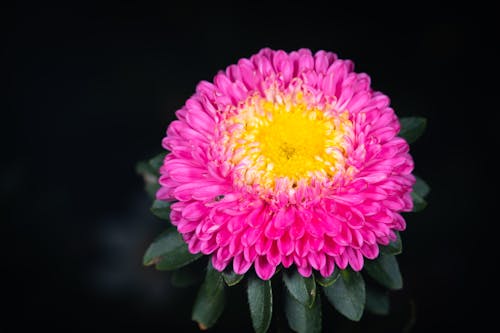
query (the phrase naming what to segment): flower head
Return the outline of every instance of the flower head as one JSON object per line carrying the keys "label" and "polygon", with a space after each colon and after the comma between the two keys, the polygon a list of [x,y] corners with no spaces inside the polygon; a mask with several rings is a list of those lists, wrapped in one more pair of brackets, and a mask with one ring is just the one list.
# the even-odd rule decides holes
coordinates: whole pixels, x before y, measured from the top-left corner
{"label": "flower head", "polygon": [[400,125],[387,96],[371,89],[369,75],[354,72],[352,61],[338,59],[335,54],[323,51],[313,54],[306,48],[289,53],[264,49],[249,59],[242,59],[217,74],[212,83],[204,81],[198,84],[195,93],[176,114],[178,119],[169,124],[163,146],[169,151],[160,170],[158,200],[172,201],[171,221],[182,235],[192,253],[212,254],[212,265],[220,271],[231,264],[236,273],[243,274],[253,266],[261,279],[270,279],[280,263],[287,268],[294,264],[302,276],[310,276],[313,268],[325,277],[331,275],[336,266],[343,270],[349,265],[355,271],[362,270],[364,258],[373,259],[378,256],[380,244],[385,245],[396,238],[394,230],[405,230],[405,221],[399,213],[412,210],[413,163],[407,142],[398,136]]}

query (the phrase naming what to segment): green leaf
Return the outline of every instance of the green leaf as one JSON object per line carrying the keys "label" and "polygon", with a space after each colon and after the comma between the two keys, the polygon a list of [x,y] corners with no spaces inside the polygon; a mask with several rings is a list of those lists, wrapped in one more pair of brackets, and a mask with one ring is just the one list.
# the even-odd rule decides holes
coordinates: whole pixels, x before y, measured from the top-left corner
{"label": "green leaf", "polygon": [[248,280],[247,292],[249,305],[253,328],[256,333],[266,333],[271,323],[272,313],[272,293],[271,280],[264,281],[252,275]]}
{"label": "green leaf", "polygon": [[322,277],[321,275],[317,276],[316,277],[316,282],[322,286],[324,287],[328,287],[332,285],[332,284],[336,282],[340,275],[340,269],[335,269],[332,274],[328,277]]}
{"label": "green leaf", "polygon": [[321,332],[322,320],[321,304],[320,295],[316,295],[314,303],[312,307],[307,306],[297,301],[294,296],[291,295],[290,292],[285,292],[285,311],[288,323],[291,329],[299,333],[317,333]]}
{"label": "green leaf", "polygon": [[217,321],[224,309],[225,303],[225,288],[222,274],[214,269],[209,262],[205,279],[200,288],[193,307],[192,316],[192,320],[196,321],[201,330],[205,330],[213,326]]}
{"label": "green leaf", "polygon": [[374,260],[367,260],[364,267],[367,273],[374,279],[382,285],[390,289],[395,290],[401,289],[403,285],[403,280],[399,268],[397,260],[394,255],[380,253],[379,257]]}
{"label": "green leaf", "polygon": [[413,187],[413,191],[419,195],[420,197],[425,198],[428,194],[430,192],[430,188],[428,184],[422,179],[420,177],[416,177],[416,182]]}
{"label": "green leaf", "polygon": [[402,253],[402,242],[400,234],[398,231],[395,231],[397,237],[396,240],[392,241],[387,245],[381,245],[380,247],[380,251],[384,253],[389,254],[396,255]]}
{"label": "green leaf", "polygon": [[155,169],[150,165],[148,160],[144,160],[146,161],[139,161],[136,165],[136,170],[137,174],[142,175],[146,174],[150,174],[156,176],[158,176]]}
{"label": "green leaf", "polygon": [[156,193],[160,187],[158,183],[159,169],[162,164],[167,152],[163,152],[150,159],[138,162],[136,165],[136,171],[138,174],[143,176],[144,182],[144,187],[150,198],[155,199]]}
{"label": "green leaf", "polygon": [[160,189],[160,185],[155,181],[156,182],[146,183],[145,184],[145,188],[144,188],[149,197],[150,198],[154,200],[156,198],[156,194],[159,189]]}
{"label": "green leaf", "polygon": [[426,208],[427,204],[426,200],[414,191],[411,194],[414,206],[412,212],[419,212]]}
{"label": "green leaf", "polygon": [[187,245],[175,228],[169,228],[158,236],[148,248],[143,258],[143,264],[147,266],[155,264],[157,269],[162,270],[173,270],[186,265],[201,257],[202,253],[194,255],[189,252]]}
{"label": "green leaf", "polygon": [[152,168],[147,161],[141,161],[136,166],[136,170],[138,174],[142,175],[144,182],[144,188],[148,195],[151,199],[155,199],[156,193],[160,186],[158,182],[158,175],[157,171]]}
{"label": "green leaf", "polygon": [[358,321],[361,319],[364,309],[366,297],[364,280],[359,272],[348,270],[343,270],[340,275],[341,276],[334,284],[329,287],[324,287],[323,289],[327,298],[334,308],[349,319],[354,321]]}
{"label": "green leaf", "polygon": [[222,273],[225,283],[229,286],[233,286],[237,284],[243,279],[245,275],[244,274],[242,275],[237,274],[231,269],[227,269]]}
{"label": "green leaf", "polygon": [[410,144],[416,141],[424,132],[426,128],[427,123],[427,119],[422,117],[405,117],[400,119],[401,128],[399,136],[403,138]]}
{"label": "green leaf", "polygon": [[298,301],[304,305],[312,307],[314,303],[316,295],[316,284],[313,276],[306,278],[301,275],[297,270],[293,270],[288,272],[284,270],[283,276],[283,280],[285,285],[292,296]]}
{"label": "green leaf", "polygon": [[163,220],[171,221],[170,220],[170,202],[167,202],[159,200],[155,200],[150,210],[157,217]]}
{"label": "green leaf", "polygon": [[173,271],[170,278],[171,284],[176,287],[183,288],[191,286],[201,282],[201,278],[190,266],[186,266]]}
{"label": "green leaf", "polygon": [[165,157],[167,154],[167,152],[162,152],[150,159],[148,162],[152,169],[159,175],[159,169],[163,164]]}
{"label": "green leaf", "polygon": [[366,292],[366,309],[374,314],[381,315],[388,315],[390,310],[390,301],[388,292],[379,288],[373,286],[367,285]]}

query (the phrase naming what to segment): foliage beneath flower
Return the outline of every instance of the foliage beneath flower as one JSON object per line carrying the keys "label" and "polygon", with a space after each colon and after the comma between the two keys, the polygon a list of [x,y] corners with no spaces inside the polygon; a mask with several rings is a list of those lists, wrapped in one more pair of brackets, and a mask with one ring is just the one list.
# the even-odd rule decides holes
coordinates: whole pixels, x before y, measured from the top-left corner
{"label": "foliage beneath flower", "polygon": [[209,264],[204,281],[200,288],[193,307],[192,315],[192,319],[198,323],[200,329],[204,330],[214,326],[224,309],[225,303],[225,288],[222,276],[222,274],[214,269],[211,264]]}
{"label": "foliage beneath flower", "polygon": [[363,313],[366,299],[365,288],[365,283],[362,276],[359,272],[348,270],[341,271],[340,277],[334,284],[329,287],[325,287],[324,291],[329,301],[335,308],[335,309],[348,318],[354,321],[359,321]]}
{"label": "foliage beneath flower", "polygon": [[248,289],[247,287],[248,300],[250,311],[253,327],[256,333],[266,333],[271,323],[272,313],[272,293],[271,280],[264,281],[255,276],[250,276],[248,280]]}
{"label": "foliage beneath flower", "polygon": [[398,263],[395,256],[387,254],[381,253],[378,258],[372,261],[366,262],[364,268],[368,274],[375,280],[385,287],[392,290],[397,290],[402,288],[403,284],[402,277],[400,272]]}
{"label": "foliage beneath flower", "polygon": [[320,297],[319,295],[315,298],[315,302],[310,307],[299,302],[290,293],[286,293],[285,300],[285,311],[289,326],[293,330],[299,333],[317,333],[321,332],[322,324],[322,313]]}

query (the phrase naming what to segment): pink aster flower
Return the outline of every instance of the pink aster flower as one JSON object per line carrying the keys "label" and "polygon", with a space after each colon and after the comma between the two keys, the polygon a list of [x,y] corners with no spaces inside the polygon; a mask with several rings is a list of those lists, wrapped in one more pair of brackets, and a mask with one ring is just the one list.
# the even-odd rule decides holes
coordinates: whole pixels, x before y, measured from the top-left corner
{"label": "pink aster flower", "polygon": [[379,255],[379,244],[386,245],[396,238],[395,230],[405,230],[405,222],[400,213],[412,210],[413,163],[407,142],[397,135],[400,129],[399,120],[390,106],[388,97],[371,89],[369,75],[354,72],[352,61],[338,59],[335,54],[323,51],[313,54],[306,48],[289,53],[264,49],[249,59],[242,59],[217,74],[212,83],[204,81],[198,84],[195,93],[176,114],[178,119],[169,124],[162,146],[169,151],[160,170],[158,200],[172,201],[170,219],[187,243],[190,252],[212,255],[212,265],[220,272],[231,264],[236,274],[245,274],[253,265],[260,279],[270,279],[280,264],[287,268],[294,264],[302,276],[309,277],[314,269],[327,278],[335,268],[345,269],[348,265],[355,271],[362,270],[364,258],[373,259]]}

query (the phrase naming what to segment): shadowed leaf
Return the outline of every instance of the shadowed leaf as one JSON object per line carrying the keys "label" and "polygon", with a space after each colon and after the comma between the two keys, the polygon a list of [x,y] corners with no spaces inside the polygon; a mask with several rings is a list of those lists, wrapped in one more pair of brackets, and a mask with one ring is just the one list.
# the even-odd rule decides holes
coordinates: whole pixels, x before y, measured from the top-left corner
{"label": "shadowed leaf", "polygon": [[265,281],[251,275],[248,280],[247,294],[253,328],[256,333],[266,333],[271,323],[272,313],[272,294],[271,281],[269,280]]}
{"label": "shadowed leaf", "polygon": [[403,138],[410,144],[416,141],[425,131],[427,123],[427,119],[422,117],[404,117],[400,119],[401,128],[399,136]]}
{"label": "shadowed leaf", "polygon": [[297,301],[287,290],[285,293],[285,311],[288,323],[291,329],[299,333],[320,333],[322,325],[322,315],[320,295],[316,295],[315,300],[312,307],[307,306]]}
{"label": "shadowed leaf", "polygon": [[192,255],[189,251],[187,245],[175,228],[169,228],[158,236],[148,248],[143,258],[143,264],[147,266],[155,264],[157,269],[162,270],[173,270],[186,265],[201,257],[201,254]]}
{"label": "shadowed leaf", "polygon": [[416,181],[413,187],[413,191],[423,198],[425,198],[428,194],[430,192],[430,188],[428,184],[422,179],[420,177],[416,177]]}
{"label": "shadowed leaf", "polygon": [[293,270],[289,272],[285,271],[283,273],[283,280],[285,285],[290,293],[295,299],[301,303],[310,307],[314,304],[315,299],[316,295],[316,284],[313,276],[306,278],[301,275],[297,270]]}
{"label": "shadowed leaf", "polygon": [[364,270],[374,279],[382,285],[390,289],[397,290],[402,288],[403,284],[402,276],[401,275],[398,264],[397,259],[392,255],[380,253],[379,257],[374,260],[367,260],[365,263]]}
{"label": "shadowed leaf", "polygon": [[376,287],[367,285],[366,290],[366,309],[374,314],[381,315],[389,315],[390,305],[389,295],[387,291]]}
{"label": "shadowed leaf", "polygon": [[426,200],[414,191],[411,194],[414,206],[412,212],[419,212],[426,208],[427,204]]}
{"label": "shadowed leaf", "polygon": [[170,202],[161,201],[159,200],[155,200],[150,210],[157,217],[163,220],[171,221],[170,220]]}
{"label": "shadowed leaf", "polygon": [[199,274],[193,270],[191,266],[187,266],[177,269],[172,272],[170,280],[172,285],[176,287],[182,288],[189,287],[198,283],[201,282],[201,278]]}
{"label": "shadowed leaf", "polygon": [[246,275],[241,275],[237,274],[231,269],[227,269],[222,273],[225,283],[229,286],[234,286],[240,282],[245,276]]}
{"label": "shadowed leaf", "polygon": [[324,287],[323,289],[327,298],[334,308],[350,320],[357,321],[361,319],[364,309],[366,297],[364,280],[359,272],[348,270],[343,270],[340,274],[340,278],[332,285],[328,287]]}
{"label": "shadowed leaf", "polygon": [[198,323],[200,329],[204,330],[213,327],[224,310],[225,302],[225,289],[222,274],[214,269],[209,262],[205,279],[200,288],[192,310],[192,319]]}

